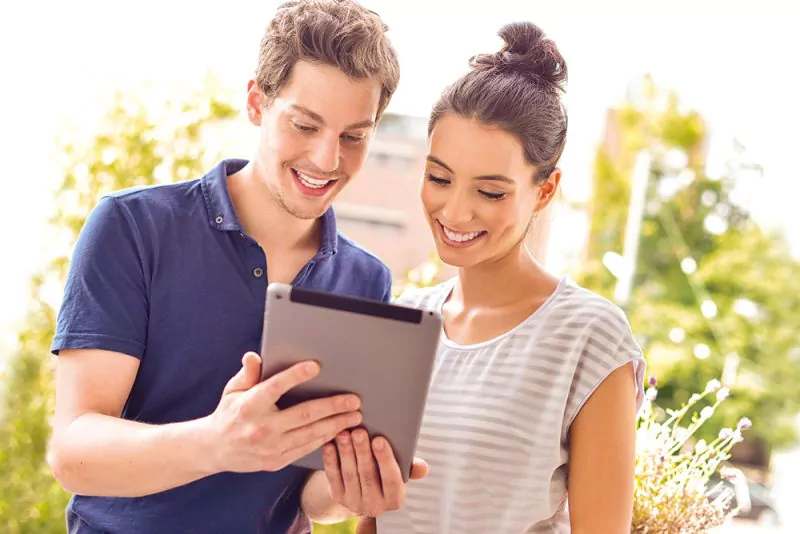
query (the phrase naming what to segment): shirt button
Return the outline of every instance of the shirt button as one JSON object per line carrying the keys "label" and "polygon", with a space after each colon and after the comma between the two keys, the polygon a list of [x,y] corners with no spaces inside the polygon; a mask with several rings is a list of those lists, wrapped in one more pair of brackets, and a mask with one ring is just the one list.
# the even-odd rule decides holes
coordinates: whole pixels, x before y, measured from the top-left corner
{"label": "shirt button", "polygon": [[220,215],[216,217],[215,221],[217,224],[221,224],[223,221],[224,220],[223,216]]}
{"label": "shirt button", "polygon": [[264,273],[263,269],[261,268],[255,268],[253,271],[253,276],[257,278],[260,278]]}

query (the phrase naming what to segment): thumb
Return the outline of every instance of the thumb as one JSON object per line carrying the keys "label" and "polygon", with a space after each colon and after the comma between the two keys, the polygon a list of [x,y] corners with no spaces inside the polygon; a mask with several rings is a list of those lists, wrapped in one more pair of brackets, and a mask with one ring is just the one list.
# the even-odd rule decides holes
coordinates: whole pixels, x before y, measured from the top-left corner
{"label": "thumb", "polygon": [[409,478],[411,480],[418,480],[423,478],[428,475],[429,469],[428,464],[423,460],[419,458],[414,457],[412,461],[411,472]]}
{"label": "thumb", "polygon": [[237,374],[231,378],[224,389],[223,396],[238,391],[245,391],[250,389],[260,382],[261,374],[261,358],[254,352],[246,352],[242,359],[242,367]]}

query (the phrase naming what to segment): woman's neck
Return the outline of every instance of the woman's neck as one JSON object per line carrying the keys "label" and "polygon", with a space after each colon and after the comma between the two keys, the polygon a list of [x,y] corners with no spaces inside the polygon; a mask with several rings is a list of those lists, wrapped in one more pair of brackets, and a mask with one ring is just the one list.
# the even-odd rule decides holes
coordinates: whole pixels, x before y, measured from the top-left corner
{"label": "woman's neck", "polygon": [[459,269],[458,281],[449,299],[460,302],[464,309],[493,308],[507,306],[542,295],[549,295],[554,291],[558,283],[558,279],[546,271],[525,246],[521,245],[519,247],[502,258],[471,267]]}

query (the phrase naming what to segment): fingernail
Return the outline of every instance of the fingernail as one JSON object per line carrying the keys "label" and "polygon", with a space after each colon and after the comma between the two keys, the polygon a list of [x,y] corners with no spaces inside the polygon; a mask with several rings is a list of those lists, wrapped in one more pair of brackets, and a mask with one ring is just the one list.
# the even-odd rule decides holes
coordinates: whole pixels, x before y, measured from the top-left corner
{"label": "fingernail", "polygon": [[349,417],[349,426],[355,426],[359,424],[362,420],[362,415],[360,412],[356,412]]}
{"label": "fingernail", "polygon": [[308,363],[304,366],[304,370],[306,374],[306,375],[311,376],[315,373],[317,369],[317,365],[314,363]]}
{"label": "fingernail", "polygon": [[374,447],[377,451],[381,451],[384,449],[385,445],[383,438],[379,438],[374,441]]}
{"label": "fingernail", "polygon": [[359,444],[363,443],[364,439],[363,433],[361,432],[355,432],[353,435],[353,439],[354,443]]}
{"label": "fingernail", "polygon": [[360,399],[357,397],[350,397],[347,401],[347,409],[351,410],[355,410],[359,408],[360,403]]}
{"label": "fingernail", "polygon": [[343,445],[347,445],[349,440],[348,439],[347,433],[342,433],[337,436],[338,441]]}

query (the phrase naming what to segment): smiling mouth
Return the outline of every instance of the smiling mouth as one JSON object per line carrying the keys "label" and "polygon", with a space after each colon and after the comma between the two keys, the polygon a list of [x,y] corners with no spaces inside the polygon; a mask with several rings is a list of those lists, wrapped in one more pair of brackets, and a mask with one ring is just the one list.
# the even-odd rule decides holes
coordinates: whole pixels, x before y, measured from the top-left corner
{"label": "smiling mouth", "polygon": [[313,196],[320,196],[332,187],[338,180],[318,177],[296,169],[290,168],[292,174],[296,182],[302,191],[307,194]]}
{"label": "smiling mouth", "polygon": [[447,227],[437,220],[437,225],[441,231],[442,237],[446,244],[456,247],[464,247],[472,245],[482,237],[486,235],[487,231],[458,232]]}

